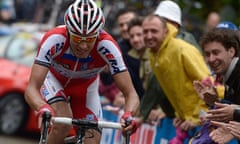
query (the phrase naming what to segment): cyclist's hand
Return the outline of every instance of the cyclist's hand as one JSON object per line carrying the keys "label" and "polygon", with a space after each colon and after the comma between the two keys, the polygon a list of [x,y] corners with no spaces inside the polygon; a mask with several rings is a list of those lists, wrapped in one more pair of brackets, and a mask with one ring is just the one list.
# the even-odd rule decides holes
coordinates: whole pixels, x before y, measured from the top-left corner
{"label": "cyclist's hand", "polygon": [[122,115],[120,122],[121,121],[122,124],[123,122],[123,126],[124,128],[122,132],[123,132],[123,135],[127,135],[125,134],[130,131],[132,135],[134,133],[135,133],[140,124],[132,117],[131,112],[127,111]]}
{"label": "cyclist's hand", "polygon": [[38,122],[38,126],[40,129],[42,121],[42,116],[44,112],[50,112],[51,116],[54,117],[55,113],[52,107],[48,104],[45,104],[41,106],[37,113]]}

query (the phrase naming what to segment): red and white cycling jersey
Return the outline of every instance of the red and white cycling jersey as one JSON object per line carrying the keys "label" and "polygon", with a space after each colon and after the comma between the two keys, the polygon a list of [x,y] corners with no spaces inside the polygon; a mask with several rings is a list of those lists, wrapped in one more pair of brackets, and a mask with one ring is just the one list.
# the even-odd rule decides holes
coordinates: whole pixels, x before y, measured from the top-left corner
{"label": "red and white cycling jersey", "polygon": [[47,102],[57,96],[62,96],[66,97],[71,96],[71,104],[74,116],[75,117],[86,117],[89,119],[93,118],[98,119],[101,115],[101,107],[98,92],[98,74],[103,70],[106,65],[109,65],[109,67],[111,74],[115,74],[126,70],[127,69],[122,58],[120,49],[118,45],[114,39],[105,31],[101,31],[92,51],[90,53],[89,57],[85,58],[78,58],[73,54],[69,44],[69,39],[67,33],[66,26],[59,26],[46,33],[42,40],[35,60],[35,64],[39,64],[44,66],[49,67],[50,71],[48,73],[43,86],[41,89],[41,93]]}

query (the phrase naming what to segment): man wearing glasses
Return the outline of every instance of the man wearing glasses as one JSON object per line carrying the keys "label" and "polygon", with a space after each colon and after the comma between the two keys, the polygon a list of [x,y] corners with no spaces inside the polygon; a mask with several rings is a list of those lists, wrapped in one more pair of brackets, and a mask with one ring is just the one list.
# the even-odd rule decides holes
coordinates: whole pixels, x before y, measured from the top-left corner
{"label": "man wearing glasses", "polygon": [[[33,109],[37,111],[39,118],[44,111],[50,111],[53,116],[63,116],[88,119],[93,120],[97,120],[102,118],[102,111],[98,91],[98,75],[107,65],[117,85],[124,95],[126,100],[125,108],[125,112],[122,117],[123,121],[132,117],[138,106],[139,100],[130,78],[128,71],[123,61],[120,49],[115,40],[106,32],[103,29],[105,21],[102,10],[98,8],[93,0],[76,0],[67,10],[64,17],[65,25],[59,26],[46,33],[42,40],[35,60],[27,89],[26,88],[25,98],[28,103]],[[66,137],[72,127],[53,124],[48,139],[48,143],[53,144],[63,143],[64,137]],[[96,144],[100,143],[101,130],[94,130],[92,128],[90,132],[86,132],[86,137],[92,137],[84,139],[86,144]],[[128,130],[135,131],[137,127],[134,119],[129,126],[123,129],[123,134]]]}

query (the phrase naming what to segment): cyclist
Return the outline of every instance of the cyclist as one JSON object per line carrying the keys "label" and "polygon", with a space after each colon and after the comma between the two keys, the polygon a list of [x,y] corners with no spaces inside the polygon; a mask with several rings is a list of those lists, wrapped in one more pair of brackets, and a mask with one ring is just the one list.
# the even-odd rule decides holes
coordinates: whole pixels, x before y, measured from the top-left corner
{"label": "cyclist", "polygon": [[[40,117],[44,111],[49,111],[54,116],[64,116],[78,118],[84,118],[92,120],[97,120],[102,118],[102,111],[98,92],[99,76],[99,72],[108,66],[118,87],[123,93],[126,100],[125,107],[125,111],[122,117],[121,121],[131,118],[134,113],[137,109],[139,102],[138,96],[133,86],[128,72],[121,55],[120,49],[116,42],[107,32],[103,30],[105,19],[102,10],[96,6],[96,3],[92,0],[77,0],[69,6],[65,14],[64,19],[65,25],[58,26],[46,33],[42,40],[32,68],[32,70],[28,86],[26,90],[25,97],[26,101],[33,109],[37,111],[38,116]],[[57,124],[53,124],[48,139],[48,143],[53,144],[58,144],[63,143],[64,138],[68,135],[71,127]],[[91,130],[90,133],[86,131],[86,137],[93,137],[84,140],[88,144],[100,143],[101,130]],[[136,122],[133,120],[129,126],[123,129],[123,134],[128,130],[137,130]]]}

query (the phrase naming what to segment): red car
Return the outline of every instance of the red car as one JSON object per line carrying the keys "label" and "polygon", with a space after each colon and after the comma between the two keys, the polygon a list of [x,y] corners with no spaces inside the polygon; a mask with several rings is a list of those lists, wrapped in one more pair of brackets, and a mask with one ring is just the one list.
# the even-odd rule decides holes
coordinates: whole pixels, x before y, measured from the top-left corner
{"label": "red car", "polygon": [[28,131],[33,131],[38,132],[39,130],[37,126],[37,122],[34,111],[27,105],[24,99],[24,93],[27,85],[31,70],[31,66],[34,60],[40,40],[43,35],[42,33],[30,33],[22,32],[16,34],[5,36],[0,37],[0,68],[1,66],[0,75],[0,133],[3,134],[11,135],[15,134],[19,132]]}

